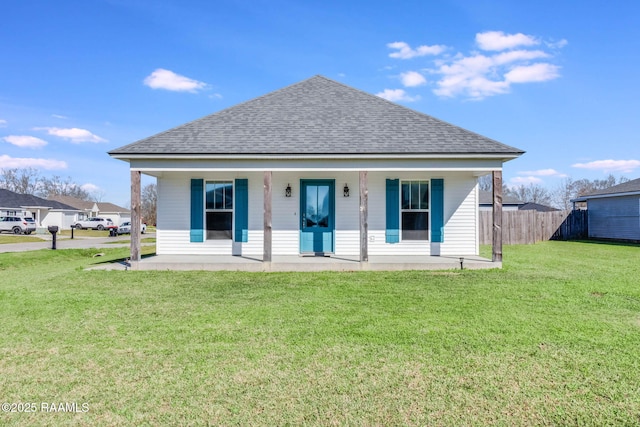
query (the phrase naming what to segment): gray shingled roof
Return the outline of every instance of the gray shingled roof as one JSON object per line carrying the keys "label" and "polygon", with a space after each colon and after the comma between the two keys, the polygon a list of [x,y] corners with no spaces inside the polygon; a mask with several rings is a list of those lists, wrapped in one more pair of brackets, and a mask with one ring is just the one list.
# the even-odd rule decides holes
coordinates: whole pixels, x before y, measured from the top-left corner
{"label": "gray shingled roof", "polygon": [[595,196],[614,195],[626,193],[631,193],[640,192],[640,178],[633,180],[629,181],[610,187],[606,189],[598,190],[588,194],[582,196],[576,199],[576,201],[580,201]]}
{"label": "gray shingled roof", "polygon": [[76,208],[57,201],[49,200],[28,194],[21,194],[5,189],[0,189],[0,206],[6,208],[34,207],[48,207],[52,209],[71,210],[77,210]]}
{"label": "gray shingled roof", "polygon": [[540,212],[552,212],[559,211],[559,209],[545,205],[540,204],[532,202],[528,202],[518,207],[520,208],[517,209],[522,210],[532,210]]}
{"label": "gray shingled roof", "polygon": [[[480,190],[479,193],[479,204],[484,205],[493,205],[493,195],[492,191]],[[503,205],[523,205],[524,202],[513,196],[509,194],[503,194],[503,200],[502,198]]]}
{"label": "gray shingled roof", "polygon": [[282,154],[487,154],[514,157],[520,155],[523,151],[380,98],[320,76],[316,76],[298,83],[136,142],[110,151],[111,156],[173,154],[238,154],[243,155]]}

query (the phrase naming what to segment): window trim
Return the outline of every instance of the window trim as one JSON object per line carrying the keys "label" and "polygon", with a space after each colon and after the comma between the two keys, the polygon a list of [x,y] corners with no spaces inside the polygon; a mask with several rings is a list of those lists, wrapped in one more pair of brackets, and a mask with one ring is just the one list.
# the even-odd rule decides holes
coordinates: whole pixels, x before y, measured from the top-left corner
{"label": "window trim", "polygon": [[[398,194],[399,200],[399,242],[431,242],[431,237],[432,224],[431,217],[431,211],[432,203],[431,198],[432,194],[431,189],[431,179],[425,178],[415,178],[411,179],[399,179],[399,190]],[[428,199],[428,209],[403,209],[403,183],[408,182],[427,183]],[[403,239],[403,212],[427,212],[427,239]]]}
{"label": "window trim", "polygon": [[[203,179],[203,204],[204,208],[203,213],[203,226],[204,237],[203,242],[217,242],[234,241],[235,223],[236,194],[235,183],[235,179],[213,179],[211,180]],[[231,212],[231,226],[229,239],[216,239],[208,238],[207,215],[210,212]],[[207,208],[207,185],[212,183],[215,184],[230,184],[232,188],[232,194],[231,209],[226,208],[218,209],[213,208],[211,209]]]}

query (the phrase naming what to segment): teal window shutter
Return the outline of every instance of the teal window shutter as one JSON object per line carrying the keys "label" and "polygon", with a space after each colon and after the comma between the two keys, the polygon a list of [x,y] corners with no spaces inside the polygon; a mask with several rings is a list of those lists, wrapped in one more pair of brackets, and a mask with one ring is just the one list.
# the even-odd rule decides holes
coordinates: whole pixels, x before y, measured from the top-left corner
{"label": "teal window shutter", "polygon": [[385,243],[398,243],[400,231],[399,228],[400,202],[400,194],[399,196],[400,187],[398,179],[386,179],[386,224]]}
{"label": "teal window shutter", "polygon": [[191,201],[190,224],[190,242],[204,242],[204,184],[203,179],[191,179]]}
{"label": "teal window shutter", "polygon": [[431,234],[432,242],[444,242],[444,204],[443,200],[444,196],[444,188],[443,179],[431,179],[431,207],[432,229]]}
{"label": "teal window shutter", "polygon": [[234,210],[235,216],[235,242],[248,242],[248,179],[235,179],[235,206]]}

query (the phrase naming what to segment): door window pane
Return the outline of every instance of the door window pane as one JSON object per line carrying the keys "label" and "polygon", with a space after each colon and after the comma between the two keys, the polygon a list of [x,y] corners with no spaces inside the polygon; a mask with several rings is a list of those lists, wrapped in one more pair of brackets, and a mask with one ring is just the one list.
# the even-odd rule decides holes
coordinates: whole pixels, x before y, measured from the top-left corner
{"label": "door window pane", "polygon": [[318,222],[317,201],[318,194],[318,190],[317,186],[309,185],[306,188],[306,206],[305,227],[312,227],[317,226]]}
{"label": "door window pane", "polygon": [[329,186],[325,185],[318,185],[317,188],[318,197],[317,200],[318,224],[319,227],[329,227]]}

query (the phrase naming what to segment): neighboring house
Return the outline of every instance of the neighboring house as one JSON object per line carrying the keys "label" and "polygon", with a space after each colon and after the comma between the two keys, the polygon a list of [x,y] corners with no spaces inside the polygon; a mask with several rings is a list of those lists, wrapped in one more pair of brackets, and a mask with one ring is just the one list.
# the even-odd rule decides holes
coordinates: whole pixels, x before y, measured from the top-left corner
{"label": "neighboring house", "polygon": [[110,203],[87,201],[70,196],[58,196],[50,197],[50,200],[54,200],[74,207],[82,211],[83,215],[80,219],[95,217],[103,217],[111,219],[113,223],[119,225],[126,221],[130,221],[131,215],[130,210]]}
{"label": "neighboring house", "polygon": [[[493,196],[492,191],[479,190],[479,209],[482,211],[493,211]],[[522,205],[525,203],[513,196],[509,195],[503,195],[502,204],[502,211],[515,211],[519,210]]]}
{"label": "neighboring house", "polygon": [[523,204],[518,207],[518,210],[533,210],[539,212],[552,212],[559,211],[559,209],[545,205],[540,204],[531,202],[528,202]]}
{"label": "neighboring house", "polygon": [[[523,151],[320,76],[306,80],[109,152],[110,156],[130,163],[133,207],[140,192],[140,173],[157,177],[157,254],[247,255],[271,262],[273,255],[331,254],[337,256],[360,256],[361,263],[367,261],[369,255],[425,256],[436,255],[477,255],[479,251],[478,230],[478,177],[490,173],[501,174],[503,162],[517,158]],[[140,258],[132,238],[132,261]]]}
{"label": "neighboring house", "polygon": [[59,226],[62,229],[70,229],[71,225],[75,223],[80,213],[78,209],[60,202],[44,199],[33,195],[16,193],[5,189],[0,189],[0,216],[5,215],[22,215],[32,217],[36,223],[37,227]]}
{"label": "neighboring house", "polygon": [[599,190],[572,200],[574,206],[586,202],[588,215],[588,234],[590,238],[599,238],[632,241],[640,241],[640,178],[617,185],[604,190]]}

